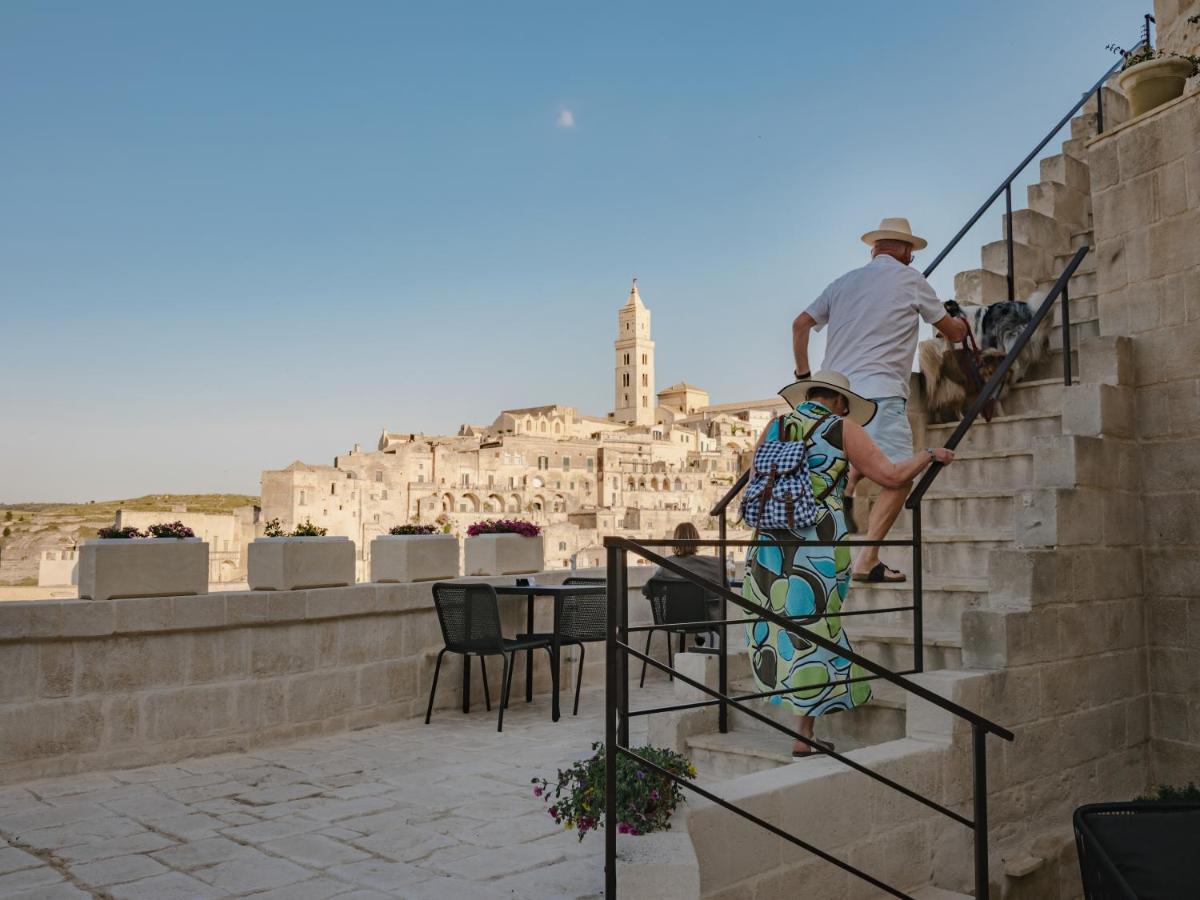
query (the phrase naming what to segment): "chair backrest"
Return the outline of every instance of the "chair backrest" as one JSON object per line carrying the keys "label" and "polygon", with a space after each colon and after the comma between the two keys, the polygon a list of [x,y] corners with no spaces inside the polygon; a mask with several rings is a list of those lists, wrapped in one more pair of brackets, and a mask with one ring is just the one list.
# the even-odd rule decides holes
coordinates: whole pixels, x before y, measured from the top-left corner
{"label": "chair backrest", "polygon": [[503,637],[497,596],[492,586],[484,583],[452,583],[440,582],[433,585],[434,600],[444,641],[448,649],[459,652],[499,652],[503,646]]}
{"label": "chair backrest", "polygon": [[575,582],[581,584],[596,585],[597,590],[565,597],[562,603],[559,626],[560,638],[584,641],[602,641],[606,639],[607,610],[607,592],[602,579],[598,581],[589,581]]}
{"label": "chair backrest", "polygon": [[647,582],[649,596],[655,625],[702,622],[708,620],[708,607],[707,594],[701,586],[685,580],[655,576]]}
{"label": "chair backrest", "polygon": [[563,581],[564,585],[606,585],[606,578],[605,577],[569,576]]}

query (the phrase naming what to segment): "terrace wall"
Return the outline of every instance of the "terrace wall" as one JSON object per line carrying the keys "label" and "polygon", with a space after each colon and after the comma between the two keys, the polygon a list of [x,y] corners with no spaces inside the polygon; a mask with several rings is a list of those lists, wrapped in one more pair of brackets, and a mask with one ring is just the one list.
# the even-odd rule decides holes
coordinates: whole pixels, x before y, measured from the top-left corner
{"label": "terrace wall", "polygon": [[[443,647],[429,583],[399,583],[301,591],[228,592],[196,596],[99,601],[51,600],[0,603],[0,784],[89,769],[130,767],[193,756],[240,750],[270,742],[360,727],[424,714],[436,653]],[[436,706],[445,717],[461,704],[461,657],[446,656]],[[525,630],[525,601],[520,598],[500,598],[506,634]],[[631,615],[650,616],[639,590],[652,569],[630,568]],[[589,653],[585,683],[601,684],[604,653]],[[535,690],[548,693],[550,678],[545,654],[536,654]],[[472,666],[473,715],[485,715],[478,664]],[[551,602],[538,599],[536,629],[550,631]],[[563,667],[564,699],[573,683],[572,649],[565,650]],[[500,660],[488,667],[493,699],[499,697]],[[560,583],[569,571],[538,573],[540,583]],[[523,665],[514,680],[513,692],[523,685]]]}

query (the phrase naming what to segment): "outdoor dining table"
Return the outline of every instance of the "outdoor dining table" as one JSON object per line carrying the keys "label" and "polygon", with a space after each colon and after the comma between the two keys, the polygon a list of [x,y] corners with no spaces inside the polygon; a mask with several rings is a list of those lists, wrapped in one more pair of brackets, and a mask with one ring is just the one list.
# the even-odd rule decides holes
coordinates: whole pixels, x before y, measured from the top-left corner
{"label": "outdoor dining table", "polygon": [[[526,633],[534,634],[535,622],[535,598],[548,598],[553,600],[553,614],[551,664],[552,688],[552,720],[556,722],[560,719],[559,692],[560,666],[559,626],[561,615],[562,602],[566,597],[592,593],[605,588],[602,584],[565,585],[561,584],[533,584],[527,585],[506,584],[492,586],[499,597],[513,596],[526,598]],[[526,701],[531,703],[533,695],[533,649],[526,651]],[[469,669],[464,665],[463,678],[463,711],[468,713],[470,705]]]}

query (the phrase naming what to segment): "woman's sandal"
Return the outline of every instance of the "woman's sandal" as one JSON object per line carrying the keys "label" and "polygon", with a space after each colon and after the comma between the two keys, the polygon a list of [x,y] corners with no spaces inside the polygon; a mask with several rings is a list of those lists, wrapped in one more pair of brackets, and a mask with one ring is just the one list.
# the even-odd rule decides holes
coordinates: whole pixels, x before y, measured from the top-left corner
{"label": "woman's sandal", "polygon": [[[798,751],[793,748],[792,759],[802,759],[811,756],[822,755],[827,751],[810,747],[803,751]],[[836,745],[830,741],[821,741],[821,744],[829,750],[836,750]]]}
{"label": "woman's sandal", "polygon": [[880,562],[867,573],[852,573],[852,581],[863,583],[901,583],[907,580],[906,574],[891,568]]}

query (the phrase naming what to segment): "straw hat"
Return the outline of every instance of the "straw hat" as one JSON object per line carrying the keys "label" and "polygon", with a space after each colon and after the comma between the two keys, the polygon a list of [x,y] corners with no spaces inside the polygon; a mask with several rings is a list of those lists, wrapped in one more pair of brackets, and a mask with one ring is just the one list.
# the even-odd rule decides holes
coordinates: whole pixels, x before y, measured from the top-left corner
{"label": "straw hat", "polygon": [[915,250],[923,250],[928,244],[926,240],[912,234],[910,224],[906,218],[897,217],[893,218],[885,218],[881,221],[879,229],[865,233],[861,238],[864,243],[871,245],[880,240],[895,240],[910,243]]}
{"label": "straw hat", "polygon": [[849,408],[848,417],[859,424],[866,426],[874,417],[878,406],[874,401],[864,398],[850,390],[849,382],[844,374],[831,370],[823,370],[817,372],[808,379],[796,382],[783,388],[778,393],[794,409],[806,401],[809,390],[816,387],[826,388],[835,391],[847,400]]}

